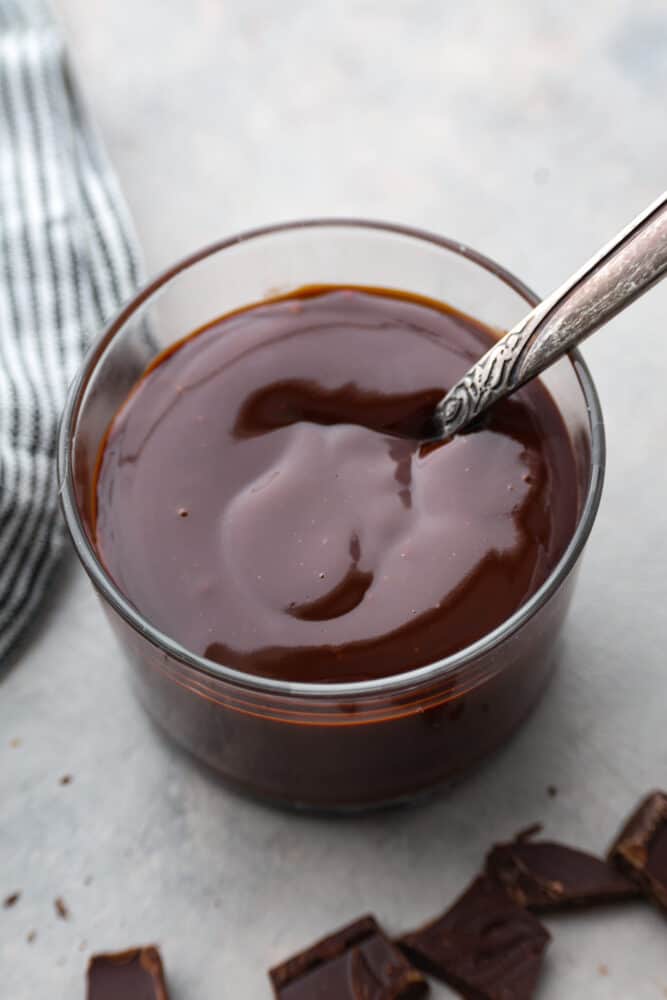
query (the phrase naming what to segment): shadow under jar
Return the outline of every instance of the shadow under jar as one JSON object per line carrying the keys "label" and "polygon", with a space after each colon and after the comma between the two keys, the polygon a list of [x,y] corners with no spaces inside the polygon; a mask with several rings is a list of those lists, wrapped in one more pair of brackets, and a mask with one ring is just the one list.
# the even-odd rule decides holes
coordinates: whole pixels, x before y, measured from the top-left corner
{"label": "shadow under jar", "polygon": [[587,368],[577,352],[553,365],[542,377],[568,434],[573,455],[576,526],[558,562],[532,596],[502,624],[467,647],[436,662],[387,677],[343,683],[292,682],[243,672],[190,652],[141,614],[118,588],[96,552],[94,496],[97,461],[111,421],[146,368],[185,335],[236,309],[307,286],[323,285],[389,288],[445,303],[495,329],[509,329],[537,299],[527,288],[495,263],[459,243],[403,227],[348,220],[318,220],[257,230],[206,248],[158,277],[121,311],[89,353],[68,397],[59,443],[59,472],[63,510],[78,554],[97,591],[115,633],[129,657],[138,695],[151,716],[181,744],[215,768],[227,781],[251,793],[281,803],[326,810],[357,809],[406,800],[458,776],[504,742],[537,701],[555,665],[557,637],[571,598],[577,564],[598,509],[604,469],[604,435],[599,403]]}

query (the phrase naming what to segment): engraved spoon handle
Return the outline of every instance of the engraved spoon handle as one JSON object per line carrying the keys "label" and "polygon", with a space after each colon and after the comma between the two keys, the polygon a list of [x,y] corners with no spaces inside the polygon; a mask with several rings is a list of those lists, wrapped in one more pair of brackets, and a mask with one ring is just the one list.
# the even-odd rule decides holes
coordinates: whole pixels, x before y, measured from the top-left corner
{"label": "engraved spoon handle", "polygon": [[433,440],[447,437],[461,430],[497,400],[509,395],[583,340],[660,280],[667,272],[667,190],[560,287],[538,305],[468,370],[435,407]]}

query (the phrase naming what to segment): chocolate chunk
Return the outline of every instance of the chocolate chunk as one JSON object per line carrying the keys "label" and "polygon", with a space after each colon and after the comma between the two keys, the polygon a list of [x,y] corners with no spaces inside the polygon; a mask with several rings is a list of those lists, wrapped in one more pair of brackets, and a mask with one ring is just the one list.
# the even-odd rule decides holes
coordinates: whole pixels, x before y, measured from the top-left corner
{"label": "chocolate chunk", "polygon": [[158,1000],[169,1000],[159,950],[154,946],[146,946],[121,952],[94,955],[89,961],[87,977],[87,1000]]}
{"label": "chocolate chunk", "polygon": [[541,966],[544,951],[550,940],[549,933],[534,915],[517,905],[487,876],[479,876],[449,911],[418,930],[403,937],[398,943],[415,964],[474,1000],[526,1000],[533,996]]}
{"label": "chocolate chunk", "polygon": [[655,791],[642,802],[626,823],[609,850],[608,858],[639,885],[643,892],[667,911],[667,794],[661,791]]}
{"label": "chocolate chunk", "polygon": [[636,897],[638,893],[636,885],[629,879],[603,860],[582,851],[549,841],[531,842],[528,838],[535,831],[528,831],[509,843],[496,845],[486,857],[486,871],[507,893],[517,905],[538,911],[544,911],[577,906],[588,906]]}
{"label": "chocolate chunk", "polygon": [[372,916],[365,916],[316,943],[269,972],[277,1000],[345,1000],[414,1000],[425,995],[428,989],[426,981],[384,934]]}

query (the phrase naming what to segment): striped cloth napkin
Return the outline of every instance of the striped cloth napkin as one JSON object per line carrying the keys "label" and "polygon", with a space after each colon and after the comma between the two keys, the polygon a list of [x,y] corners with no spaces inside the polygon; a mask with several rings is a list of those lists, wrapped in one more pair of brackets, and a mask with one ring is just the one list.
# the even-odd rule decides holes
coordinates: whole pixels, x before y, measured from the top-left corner
{"label": "striped cloth napkin", "polygon": [[64,530],[58,509],[55,458],[56,429],[68,385],[75,374],[89,340],[135,288],[138,280],[138,257],[129,217],[99,138],[85,112],[67,61],[61,34],[47,5],[41,0],[0,0],[0,663],[30,621],[46,589],[63,542]]}

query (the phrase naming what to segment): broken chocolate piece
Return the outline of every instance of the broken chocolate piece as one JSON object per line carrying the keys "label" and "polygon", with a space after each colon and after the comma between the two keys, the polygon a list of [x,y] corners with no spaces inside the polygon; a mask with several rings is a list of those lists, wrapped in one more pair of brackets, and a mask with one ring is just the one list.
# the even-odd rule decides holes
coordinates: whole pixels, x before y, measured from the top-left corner
{"label": "broken chocolate piece", "polygon": [[90,959],[87,976],[87,1000],[135,1000],[169,1000],[159,950],[154,946],[146,946],[121,952],[95,955]]}
{"label": "broken chocolate piece", "polygon": [[384,934],[372,916],[365,916],[325,938],[270,971],[269,975],[278,1000],[357,1000],[416,1000],[426,994],[428,986],[421,974],[411,966],[404,956]]}
{"label": "broken chocolate piece", "polygon": [[474,1000],[529,1000],[533,995],[542,963],[543,953],[550,940],[549,933],[536,917],[513,902],[499,886],[486,876],[479,876],[450,909],[437,919],[400,939],[399,945],[419,968],[430,973]]}
{"label": "broken chocolate piece", "polygon": [[549,841],[531,842],[532,831],[518,836],[513,842],[495,845],[486,858],[486,871],[505,891],[517,905],[536,911],[546,911],[569,907],[602,904],[636,897],[638,893],[636,884],[603,860],[580,850]]}
{"label": "broken chocolate piece", "polygon": [[645,894],[654,900],[658,905],[667,911],[667,793],[656,790],[642,802],[626,823],[609,850],[608,859],[615,864],[637,884]]}

